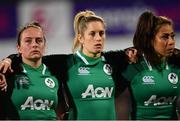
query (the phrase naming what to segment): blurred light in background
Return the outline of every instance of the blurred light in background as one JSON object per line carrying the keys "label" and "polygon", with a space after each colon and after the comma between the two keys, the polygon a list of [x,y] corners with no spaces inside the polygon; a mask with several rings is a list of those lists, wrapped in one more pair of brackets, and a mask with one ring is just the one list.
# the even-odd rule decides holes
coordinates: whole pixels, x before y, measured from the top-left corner
{"label": "blurred light in background", "polygon": [[178,0],[172,0],[171,2],[168,0],[133,0],[135,1],[129,0],[123,0],[125,1],[119,0],[111,0],[113,1],[107,0],[76,0],[76,2],[74,2],[74,14],[81,10],[92,10],[104,18],[107,24],[107,34],[114,36],[128,34],[132,34],[135,30],[136,24],[139,16],[142,12],[146,10],[150,10],[154,12],[154,13],[158,15],[170,17],[174,22],[176,31],[180,31],[180,15],[178,11],[180,11],[180,1]]}
{"label": "blurred light in background", "polygon": [[1,4],[0,7],[0,40],[5,39],[14,38],[16,37],[17,29],[17,15],[16,6],[13,4]]}
{"label": "blurred light in background", "polygon": [[104,18],[107,25],[107,38],[105,46],[105,50],[110,50],[123,49],[127,47],[132,46],[132,42],[133,34],[134,33],[139,15],[145,10],[151,10],[158,15],[166,16],[171,18],[174,22],[176,35],[177,45],[180,49],[180,39],[179,35],[180,31],[180,14],[178,13],[180,10],[180,0],[132,0],[71,0],[18,0],[11,0],[15,2],[8,4],[1,4],[4,2],[0,1],[0,59],[12,53],[16,53],[17,52],[15,47],[16,43],[16,36],[19,28],[20,28],[30,21],[36,21],[40,22],[45,29],[46,33],[47,43],[47,49],[46,54],[59,53],[71,53],[72,40],[74,35],[73,28],[73,21],[74,15],[78,12],[82,10],[93,10],[96,14],[101,16]]}

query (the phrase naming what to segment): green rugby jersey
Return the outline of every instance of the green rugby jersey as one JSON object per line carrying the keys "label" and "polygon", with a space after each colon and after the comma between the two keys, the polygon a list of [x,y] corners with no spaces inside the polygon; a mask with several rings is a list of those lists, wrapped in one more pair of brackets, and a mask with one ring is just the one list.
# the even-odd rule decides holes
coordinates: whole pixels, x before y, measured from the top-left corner
{"label": "green rugby jersey", "polygon": [[53,119],[57,119],[56,115],[55,110],[57,106],[58,99],[57,95],[58,87],[58,81],[55,77],[51,75],[49,71],[44,64],[41,64],[39,68],[33,68],[26,64],[22,64],[22,65],[24,69],[24,73],[18,74],[15,75],[14,87],[11,98],[13,103],[15,107],[18,112],[20,119],[28,120],[35,119],[44,120]]}
{"label": "green rugby jersey", "polygon": [[174,66],[175,65],[170,65],[164,64],[158,65],[158,68],[162,70],[156,70],[158,69],[154,67],[150,68],[147,67],[149,67],[146,60],[142,58],[138,63],[129,65],[125,72],[123,72],[123,76],[128,80],[130,81],[130,89],[132,97],[132,114],[131,118],[134,119],[146,119],[153,120],[164,119],[168,120],[173,119],[177,119],[176,108],[176,102],[179,95],[180,83],[179,77],[180,75],[180,70],[179,68]]}
{"label": "green rugby jersey", "polygon": [[73,102],[76,110],[72,111],[70,111],[69,119],[86,120],[113,120],[116,118],[115,111],[114,94],[115,87],[114,82],[111,76],[112,70],[109,64],[106,64],[104,59],[103,56],[97,59],[91,58],[85,55],[81,52],[80,53],[78,50],[76,54],[72,55],[70,59],[68,59],[69,63],[68,76],[69,78],[67,82],[68,88],[72,97]]}

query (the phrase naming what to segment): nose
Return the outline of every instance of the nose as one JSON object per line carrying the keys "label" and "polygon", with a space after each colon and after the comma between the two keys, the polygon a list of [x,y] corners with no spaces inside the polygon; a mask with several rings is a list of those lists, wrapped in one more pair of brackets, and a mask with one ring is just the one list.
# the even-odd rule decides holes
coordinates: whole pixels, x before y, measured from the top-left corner
{"label": "nose", "polygon": [[36,39],[33,39],[32,41],[32,45],[33,47],[37,47],[38,46],[38,42],[37,44]]}
{"label": "nose", "polygon": [[102,39],[102,37],[98,34],[100,33],[97,33],[95,39],[97,41],[101,41]]}
{"label": "nose", "polygon": [[175,39],[170,37],[168,43],[168,45],[175,45],[176,42]]}

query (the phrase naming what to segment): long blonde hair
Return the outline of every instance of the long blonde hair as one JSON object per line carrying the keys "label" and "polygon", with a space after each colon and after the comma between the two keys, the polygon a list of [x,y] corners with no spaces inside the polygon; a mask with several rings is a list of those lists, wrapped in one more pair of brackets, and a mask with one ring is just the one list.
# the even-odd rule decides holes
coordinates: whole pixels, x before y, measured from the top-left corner
{"label": "long blonde hair", "polygon": [[87,29],[87,23],[93,21],[99,21],[103,23],[105,27],[105,23],[103,19],[104,18],[100,18],[102,17],[96,15],[93,11],[87,10],[83,11],[79,11],[81,12],[77,13],[74,19],[74,29],[75,35],[72,49],[73,53],[79,48],[79,47],[82,48],[82,46],[80,47],[80,43],[78,37],[79,34],[83,35],[85,30]]}

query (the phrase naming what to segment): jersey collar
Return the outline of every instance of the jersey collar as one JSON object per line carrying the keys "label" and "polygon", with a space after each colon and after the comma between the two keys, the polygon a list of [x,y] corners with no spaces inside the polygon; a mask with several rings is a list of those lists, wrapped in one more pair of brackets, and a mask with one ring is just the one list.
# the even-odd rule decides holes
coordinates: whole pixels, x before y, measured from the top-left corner
{"label": "jersey collar", "polygon": [[76,50],[76,55],[87,65],[89,65],[93,63],[99,62],[100,59],[101,61],[105,62],[105,59],[103,55],[100,57],[95,59],[87,56],[82,53],[83,52],[77,51]]}
{"label": "jersey collar", "polygon": [[[144,54],[142,54],[144,60],[146,65],[147,65],[147,66],[150,72],[151,71],[153,70],[152,66],[148,60],[146,58]],[[161,68],[163,68],[165,64],[165,68],[167,71],[169,68],[167,61],[163,61],[165,62],[161,63]]]}
{"label": "jersey collar", "polygon": [[38,68],[33,68],[30,66],[24,63],[22,64],[23,70],[24,71],[22,72],[27,73],[27,69],[33,70],[37,70],[37,71],[41,72],[42,75],[45,75],[45,73],[47,69],[47,68],[45,64],[41,64]]}

